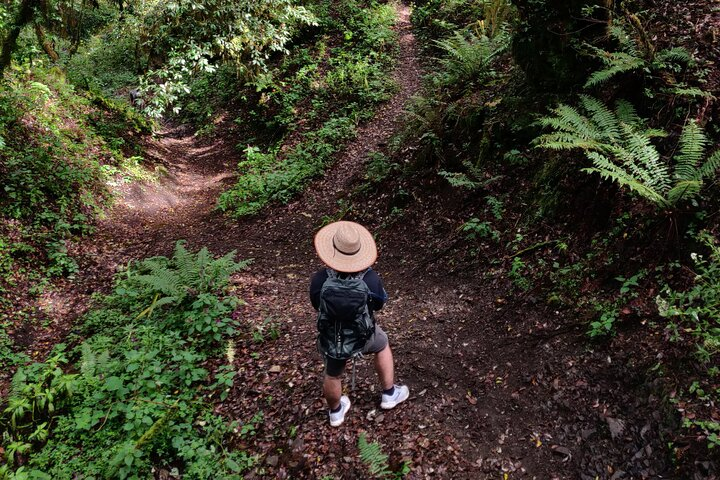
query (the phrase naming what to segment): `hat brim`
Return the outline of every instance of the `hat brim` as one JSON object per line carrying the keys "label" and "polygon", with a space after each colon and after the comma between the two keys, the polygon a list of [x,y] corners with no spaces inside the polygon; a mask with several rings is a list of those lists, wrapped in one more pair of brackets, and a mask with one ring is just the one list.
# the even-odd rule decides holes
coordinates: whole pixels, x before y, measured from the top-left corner
{"label": "hat brim", "polygon": [[[361,225],[354,222],[340,221],[327,225],[319,230],[315,236],[314,240],[314,244],[318,257],[328,266],[336,271],[345,272],[359,272],[366,269],[375,263],[377,259],[377,248],[372,235],[366,228]],[[336,232],[343,224],[352,226],[359,233],[361,249],[356,253],[352,255],[346,255],[335,248],[333,242],[333,238]]]}

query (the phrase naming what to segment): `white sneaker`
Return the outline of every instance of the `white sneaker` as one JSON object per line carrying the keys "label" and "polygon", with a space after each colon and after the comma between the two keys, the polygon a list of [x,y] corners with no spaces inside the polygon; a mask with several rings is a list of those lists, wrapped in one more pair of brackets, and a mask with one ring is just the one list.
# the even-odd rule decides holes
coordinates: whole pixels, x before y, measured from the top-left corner
{"label": "white sneaker", "polygon": [[340,409],[337,413],[329,412],[330,425],[333,427],[338,427],[344,422],[346,413],[350,410],[351,402],[347,396],[343,395],[340,399]]}
{"label": "white sneaker", "polygon": [[387,395],[383,393],[380,406],[383,409],[391,409],[395,407],[400,403],[406,400],[409,396],[409,388],[404,385],[394,385],[394,393],[391,395]]}

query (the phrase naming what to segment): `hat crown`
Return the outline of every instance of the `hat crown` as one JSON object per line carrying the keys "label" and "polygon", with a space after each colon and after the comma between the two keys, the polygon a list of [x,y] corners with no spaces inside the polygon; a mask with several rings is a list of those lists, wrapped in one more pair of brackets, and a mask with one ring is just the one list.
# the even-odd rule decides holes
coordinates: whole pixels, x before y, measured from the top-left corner
{"label": "hat crown", "polygon": [[339,272],[360,272],[370,267],[377,260],[377,248],[372,234],[363,226],[354,222],[346,221],[337,221],[323,227],[315,234],[314,245],[319,258],[329,267]]}
{"label": "hat crown", "polygon": [[333,237],[333,245],[340,253],[347,255],[353,255],[359,252],[361,248],[360,234],[352,225],[342,224],[338,229]]}

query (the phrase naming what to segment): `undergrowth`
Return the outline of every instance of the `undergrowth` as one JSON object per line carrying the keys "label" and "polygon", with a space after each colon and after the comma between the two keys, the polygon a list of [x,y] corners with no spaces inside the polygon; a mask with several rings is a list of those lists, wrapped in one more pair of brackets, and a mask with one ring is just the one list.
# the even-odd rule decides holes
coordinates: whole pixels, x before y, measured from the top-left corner
{"label": "undergrowth", "polygon": [[254,86],[261,101],[249,112],[258,130],[270,133],[271,141],[266,145],[256,142],[243,146],[246,158],[238,164],[239,176],[237,184],[219,197],[219,208],[236,216],[254,214],[271,202],[286,202],[305,187],[309,180],[323,172],[336,152],[354,135],[356,126],[371,115],[374,105],[389,98],[395,86],[388,73],[393,63],[396,33],[392,30],[396,15],[394,5],[373,3],[368,6],[354,0],[347,0],[337,4],[323,1],[310,5],[318,19],[319,27],[304,43],[296,46],[278,66],[256,80]]}
{"label": "undergrowth", "polygon": [[[634,360],[657,365],[647,375],[667,384],[686,431],[669,424],[678,437],[687,435],[711,447],[720,446],[720,426],[717,421],[719,329],[717,323],[718,253],[716,244],[705,237],[699,247],[695,233],[704,229],[716,236],[717,182],[720,154],[714,146],[718,135],[707,106],[715,103],[715,92],[706,91],[713,66],[686,37],[657,35],[647,30],[648,16],[659,14],[653,9],[630,11],[638,5],[588,6],[557,23],[567,30],[561,36],[538,20],[568,15],[577,4],[519,2],[517,11],[507,2],[447,2],[431,0],[419,2],[412,19],[439,70],[426,76],[426,89],[411,107],[405,126],[393,143],[410,176],[442,176],[442,184],[465,197],[463,217],[457,219],[458,253],[505,279],[508,293],[519,302],[544,296],[547,308],[564,313],[570,327],[582,329],[594,344],[648,343],[668,356],[648,357],[640,350]],[[564,53],[547,51],[554,42],[574,46],[565,62],[551,63]],[[501,208],[488,208],[487,197],[506,199]],[[662,319],[651,301],[656,295]],[[681,271],[693,280],[680,283]],[[554,78],[554,84],[544,84],[542,78]],[[572,28],[578,20],[588,27]],[[688,250],[697,252],[689,263]]]}
{"label": "undergrowth", "polygon": [[1,418],[4,465],[0,466],[0,479],[38,478],[147,478],[155,468],[164,468],[172,475],[198,479],[237,478],[257,460],[241,450],[230,451],[229,443],[252,433],[262,422],[262,412],[241,421],[231,421],[213,413],[213,402],[232,385],[232,373],[221,367],[215,374],[211,366],[218,360],[238,326],[232,315],[238,300],[226,293],[229,275],[248,263],[235,263],[233,252],[215,260],[206,248],[192,254],[179,241],[172,258],[156,257],[134,263],[117,276],[114,292],[99,299],[99,305],[83,317],[80,323],[84,341],[74,348],[58,345],[46,361],[21,367],[13,377],[11,395],[3,402]]}
{"label": "undergrowth", "polygon": [[358,438],[358,449],[360,454],[360,458],[367,467],[371,478],[380,479],[403,479],[410,471],[410,467],[409,462],[404,462],[395,470],[391,469],[388,460],[389,456],[382,451],[382,446],[377,442],[368,442],[366,433],[362,431]]}
{"label": "undergrowth", "polygon": [[38,67],[31,71],[17,69],[5,76],[0,93],[0,159],[0,180],[3,185],[3,195],[0,201],[0,210],[3,220],[0,224],[0,290],[19,281],[18,276],[28,264],[39,275],[66,275],[75,273],[78,267],[67,251],[67,241],[92,232],[94,221],[109,199],[107,183],[115,174],[124,174],[127,156],[142,153],[131,143],[127,143],[122,132],[131,131],[146,133],[151,127],[134,112],[98,95],[78,95],[58,68],[45,69]]}

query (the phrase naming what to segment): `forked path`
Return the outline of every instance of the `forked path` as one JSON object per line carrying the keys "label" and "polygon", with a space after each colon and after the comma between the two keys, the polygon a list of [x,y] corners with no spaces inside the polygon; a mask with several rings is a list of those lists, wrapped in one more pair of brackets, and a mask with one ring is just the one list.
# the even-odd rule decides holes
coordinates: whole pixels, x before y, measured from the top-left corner
{"label": "forked path", "polygon": [[[256,478],[367,478],[367,470],[359,459],[357,445],[360,432],[381,443],[394,468],[403,460],[411,461],[411,478],[530,478],[579,478],[578,471],[608,479],[634,443],[614,444],[605,419],[619,416],[615,408],[628,397],[608,394],[597,400],[610,381],[596,385],[579,364],[598,361],[594,355],[582,360],[557,337],[527,337],[516,333],[554,324],[547,312],[504,302],[502,285],[484,280],[484,272],[467,272],[461,276],[446,275],[427,244],[436,231],[452,236],[457,218],[433,200],[406,201],[401,218],[385,199],[398,192],[375,191],[354,198],[348,217],[362,221],[376,233],[381,255],[377,265],[392,299],[378,319],[389,334],[395,354],[397,379],[411,386],[411,399],[390,413],[378,410],[379,393],[370,362],[359,362],[357,389],[351,393],[353,406],[342,428],[330,429],[321,395],[322,364],[314,346],[315,324],[307,293],[309,274],[319,267],[311,240],[327,216],[337,215],[337,202],[362,183],[363,165],[369,153],[383,148],[398,125],[406,103],[420,88],[419,56],[406,6],[399,6],[399,60],[394,75],[400,89],[357,134],[324,177],[313,182],[304,194],[288,205],[270,207],[256,217],[235,221],[214,210],[217,195],[231,184],[238,157],[229,134],[205,145],[179,127],[161,133],[149,152],[167,166],[168,174],[155,184],[128,187],[114,212],[103,222],[93,242],[79,247],[82,274],[41,298],[52,320],[50,327],[30,340],[28,350],[45,350],[72,329],[72,318],[84,309],[91,292],[105,288],[115,271],[132,259],[171,253],[175,240],[186,239],[193,250],[206,245],[215,255],[237,250],[240,258],[254,258],[252,266],[233,277],[234,292],[247,302],[238,316],[248,328],[269,337],[276,328],[280,338],[255,345],[249,333],[236,340],[236,379],[229,397],[216,410],[242,422],[263,411],[265,419],[255,436],[240,440],[236,446],[261,456]],[[626,423],[623,434],[633,438],[633,425]],[[613,369],[606,366],[600,373],[612,379]]]}

